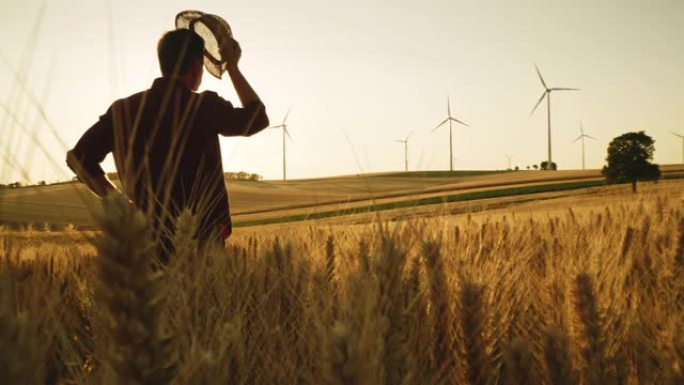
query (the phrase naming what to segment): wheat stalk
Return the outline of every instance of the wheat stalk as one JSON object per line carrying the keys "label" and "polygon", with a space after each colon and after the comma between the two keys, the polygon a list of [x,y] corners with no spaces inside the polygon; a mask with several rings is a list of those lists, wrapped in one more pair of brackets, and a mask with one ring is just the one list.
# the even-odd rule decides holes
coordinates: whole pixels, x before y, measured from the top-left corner
{"label": "wheat stalk", "polygon": [[439,244],[435,242],[428,242],[423,247],[423,253],[425,258],[427,271],[434,326],[433,343],[434,349],[432,353],[435,370],[442,371],[451,366],[453,362],[454,348],[452,328],[452,319],[450,311],[451,296],[446,277],[446,271],[441,253]]}
{"label": "wheat stalk", "polygon": [[608,384],[609,382],[605,343],[602,328],[602,323],[599,312],[599,307],[594,292],[592,278],[587,273],[583,273],[576,276],[575,303],[579,319],[583,326],[585,339],[587,345],[584,349],[584,357],[587,365],[586,374],[586,379],[587,383],[593,385]]}
{"label": "wheat stalk", "polygon": [[536,370],[532,351],[528,341],[518,338],[511,343],[506,351],[504,360],[505,364],[505,383],[513,385],[534,385],[539,383],[537,370]]}
{"label": "wheat stalk", "polygon": [[11,269],[0,271],[0,384],[41,384],[45,381],[46,355],[44,344],[40,337],[35,320],[26,312],[17,312],[17,305],[13,297],[15,293],[15,279]]}
{"label": "wheat stalk", "polygon": [[484,290],[482,286],[477,284],[470,279],[464,277],[461,282],[460,303],[460,316],[464,347],[465,359],[467,366],[467,376],[468,380],[471,385],[486,385],[492,373],[492,369],[487,352],[485,341],[483,340],[485,320],[484,313]]}
{"label": "wheat stalk", "polygon": [[97,243],[99,254],[98,262],[100,283],[96,287],[97,296],[110,315],[109,332],[112,343],[105,361],[113,368],[117,384],[161,385],[170,383],[173,377],[172,353],[170,339],[163,337],[161,323],[161,303],[158,295],[163,273],[152,269],[155,258],[155,247],[152,242],[148,222],[142,213],[138,211],[121,195],[110,194],[103,202],[104,215],[98,219],[103,229],[103,234]]}
{"label": "wheat stalk", "polygon": [[570,343],[568,335],[558,328],[552,327],[544,331],[544,356],[548,375],[550,383],[554,385],[575,385],[579,382],[573,367],[572,357],[570,349]]}

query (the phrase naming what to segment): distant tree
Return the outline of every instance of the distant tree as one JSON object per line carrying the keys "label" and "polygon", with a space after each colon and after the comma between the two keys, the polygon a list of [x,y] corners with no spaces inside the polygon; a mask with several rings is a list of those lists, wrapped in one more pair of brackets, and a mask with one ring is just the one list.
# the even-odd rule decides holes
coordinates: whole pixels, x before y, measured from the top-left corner
{"label": "distant tree", "polygon": [[531,167],[528,165],[526,167],[527,170],[530,170]]}
{"label": "distant tree", "polygon": [[236,173],[234,172],[228,172],[224,173],[225,179],[230,180],[235,180],[256,181],[260,181],[264,178],[261,175],[253,173],[252,174],[242,171]]}
{"label": "distant tree", "polygon": [[537,164],[534,164],[533,167],[536,171],[539,167]]}
{"label": "distant tree", "polygon": [[38,182],[37,185],[40,186],[45,186],[47,184],[46,181],[42,180]]}
{"label": "distant tree", "polygon": [[653,158],[654,150],[654,140],[642,131],[638,132],[634,132],[626,133],[613,139],[608,146],[606,164],[602,169],[602,173],[609,184],[618,183],[632,183],[632,192],[636,193],[637,189],[637,181],[659,180],[661,174],[658,165],[650,162]]}
{"label": "distant tree", "polygon": [[542,161],[540,165],[541,170],[557,170],[557,165],[555,162],[551,162],[551,166],[549,168],[549,165],[548,161]]}
{"label": "distant tree", "polygon": [[13,183],[12,183],[8,185],[11,188],[18,188],[22,186],[22,183],[18,181]]}
{"label": "distant tree", "polygon": [[519,166],[516,165],[514,169],[515,171],[519,171],[520,170]]}

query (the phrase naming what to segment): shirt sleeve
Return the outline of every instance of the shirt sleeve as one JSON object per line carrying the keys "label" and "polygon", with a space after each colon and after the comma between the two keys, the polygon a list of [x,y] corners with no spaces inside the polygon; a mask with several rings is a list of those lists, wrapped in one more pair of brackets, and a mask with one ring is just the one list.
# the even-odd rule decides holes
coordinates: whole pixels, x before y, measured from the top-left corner
{"label": "shirt sleeve", "polygon": [[251,136],[261,131],[269,125],[269,120],[262,102],[258,102],[250,103],[241,108],[235,107],[228,101],[224,99],[214,92],[207,91],[202,94],[202,106],[206,114],[207,124],[213,128],[216,133],[225,136]]}
{"label": "shirt sleeve", "polygon": [[112,109],[110,107],[105,114],[101,116],[97,122],[87,130],[79,140],[74,148],[67,153],[67,164],[72,170],[78,174],[76,168],[80,168],[91,177],[96,177],[104,174],[104,171],[99,164],[104,160],[108,153],[112,151],[113,145]]}

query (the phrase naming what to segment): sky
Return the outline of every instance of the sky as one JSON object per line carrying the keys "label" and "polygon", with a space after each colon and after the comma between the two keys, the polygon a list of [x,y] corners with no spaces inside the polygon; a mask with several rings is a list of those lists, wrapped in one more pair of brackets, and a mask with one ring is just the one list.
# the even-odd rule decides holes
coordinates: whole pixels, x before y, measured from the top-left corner
{"label": "sky", "polygon": [[[447,96],[454,116],[470,126],[453,126],[454,168],[468,170],[507,169],[509,154],[513,165],[523,168],[547,159],[546,102],[530,117],[530,112],[544,90],[533,67],[536,62],[549,86],[578,88],[582,91],[552,94],[552,129],[553,159],[561,169],[581,169],[581,145],[574,142],[582,122],[586,133],[598,139],[586,141],[587,167],[601,168],[611,139],[625,132],[643,130],[655,139],[655,161],[661,164],[682,163],[682,140],[670,132],[684,133],[684,1],[678,0],[520,0],[516,1],[406,0],[352,0],[341,2],[314,0],[191,1],[67,0],[0,0],[3,12],[0,35],[0,183],[66,180],[73,176],[64,163],[64,154],[115,100],[147,88],[159,74],[155,46],[162,33],[173,28],[174,16],[185,8],[221,15],[230,25],[243,50],[240,68],[264,102],[272,124],[279,124],[290,107],[288,123],[292,141],[287,142],[288,179],[404,170],[404,146],[396,141],[409,135],[409,170],[443,170],[449,168],[449,128],[432,129],[447,116]],[[250,138],[221,138],[224,170],[257,173],[268,179],[282,179],[282,134],[276,129],[268,129]],[[237,104],[238,100],[227,77],[218,81],[205,72],[201,90],[213,90]],[[102,164],[106,171],[115,171],[111,157]]]}

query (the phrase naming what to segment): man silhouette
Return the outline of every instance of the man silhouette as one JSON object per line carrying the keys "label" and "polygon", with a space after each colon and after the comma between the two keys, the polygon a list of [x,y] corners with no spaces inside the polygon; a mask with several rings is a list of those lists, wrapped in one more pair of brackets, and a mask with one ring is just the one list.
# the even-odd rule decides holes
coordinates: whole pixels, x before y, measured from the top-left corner
{"label": "man silhouette", "polygon": [[243,107],[239,108],[210,91],[197,93],[203,74],[204,41],[197,33],[187,29],[179,29],[165,33],[159,41],[157,49],[162,77],[155,79],[151,88],[114,102],[95,124],[86,131],[73,149],[67,152],[67,164],[94,193],[101,197],[116,189],[105,176],[100,164],[108,153],[112,152],[123,192],[138,207],[151,217],[155,236],[161,242],[160,257],[164,263],[171,252],[175,218],[185,208],[192,210],[199,222],[196,236],[201,240],[216,238],[226,239],[232,231],[227,192],[224,180],[218,136],[251,136],[270,125],[263,103],[237,67],[241,52],[238,42],[231,39],[222,49],[222,56],[228,59],[227,71]]}

